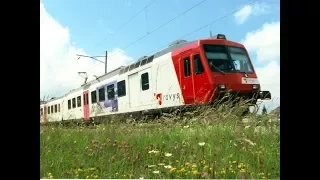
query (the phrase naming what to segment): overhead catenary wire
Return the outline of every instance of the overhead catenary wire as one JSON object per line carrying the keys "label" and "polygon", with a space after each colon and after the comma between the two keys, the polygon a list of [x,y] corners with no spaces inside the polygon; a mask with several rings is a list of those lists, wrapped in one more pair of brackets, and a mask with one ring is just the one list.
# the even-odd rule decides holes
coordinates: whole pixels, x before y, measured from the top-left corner
{"label": "overhead catenary wire", "polygon": [[137,13],[128,20],[117,29],[112,33],[106,37],[100,42],[97,44],[93,46],[93,48],[101,44],[106,40],[116,33],[117,32],[132,20],[142,12],[147,9],[150,5],[154,3],[156,0],[154,0],[152,1]]}
{"label": "overhead catenary wire", "polygon": [[[251,2],[227,14],[203,26],[179,38],[177,39],[182,39],[188,36],[205,28],[225,18],[235,13],[252,4],[253,4],[259,0],[255,0]],[[147,55],[151,54],[167,46],[167,44],[165,45],[160,47],[155,50],[151,51],[152,52],[147,53]]]}
{"label": "overhead catenary wire", "polygon": [[[186,13],[190,11],[204,2],[208,0],[202,0],[202,1],[194,5],[190,8],[181,13],[175,17],[171,19],[163,24],[159,26],[150,32],[148,32],[144,35],[128,45],[123,48],[120,48],[120,50],[114,53],[110,56],[107,57],[110,58],[126,49],[130,47],[141,40],[155,32],[166,25],[178,18]],[[91,67],[88,71],[89,71],[98,65],[99,64],[95,64],[95,65]]]}
{"label": "overhead catenary wire", "polygon": [[[182,39],[196,32],[200,31],[200,30],[209,26],[229,16],[234,14],[235,13],[252,4],[253,4],[259,0],[255,0],[245,5],[240,8],[238,8],[230,12],[225,15],[220,17],[201,27],[179,38],[180,39]],[[183,14],[184,14],[188,11],[189,11],[193,8],[199,5],[205,1],[207,0],[204,0],[180,14],[176,17],[163,24],[154,30],[150,32],[150,33],[143,36],[138,39],[132,43],[125,47],[119,51],[114,53],[110,56],[107,57],[110,58],[116,54],[123,51],[124,50],[128,48],[142,39],[151,34],[162,27],[175,19]],[[158,50],[167,46],[168,45],[165,45],[160,47],[155,50],[154,50],[149,53],[147,53],[148,55]],[[95,67],[100,64],[95,64],[95,65],[91,67],[88,71],[88,72]]]}

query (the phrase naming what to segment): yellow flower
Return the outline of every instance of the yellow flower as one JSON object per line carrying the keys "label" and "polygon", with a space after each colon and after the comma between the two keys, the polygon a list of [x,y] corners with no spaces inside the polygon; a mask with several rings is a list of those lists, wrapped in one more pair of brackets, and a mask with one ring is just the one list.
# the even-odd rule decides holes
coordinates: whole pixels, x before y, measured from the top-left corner
{"label": "yellow flower", "polygon": [[246,172],[246,170],[244,169],[240,169],[240,172]]}
{"label": "yellow flower", "polygon": [[186,169],[182,168],[181,167],[180,172],[185,172],[185,170]]}
{"label": "yellow flower", "polygon": [[176,168],[171,168],[169,172],[171,173],[172,172],[176,170]]}
{"label": "yellow flower", "polygon": [[193,168],[197,167],[197,164],[194,163],[192,166]]}
{"label": "yellow flower", "polygon": [[199,172],[196,170],[192,171],[193,174],[195,175]]}
{"label": "yellow flower", "polygon": [[206,165],[205,164],[204,169],[208,169],[209,167],[210,166]]}
{"label": "yellow flower", "polygon": [[83,171],[81,168],[76,169],[80,172]]}
{"label": "yellow flower", "polygon": [[186,161],[185,166],[187,166],[191,163],[187,162]]}

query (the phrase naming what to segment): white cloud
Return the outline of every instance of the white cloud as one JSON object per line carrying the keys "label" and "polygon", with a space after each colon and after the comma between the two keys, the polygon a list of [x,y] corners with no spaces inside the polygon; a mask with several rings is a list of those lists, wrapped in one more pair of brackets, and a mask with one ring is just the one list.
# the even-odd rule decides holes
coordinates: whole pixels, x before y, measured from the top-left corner
{"label": "white cloud", "polygon": [[272,61],[277,58],[280,57],[280,22],[278,21],[279,22],[266,23],[259,29],[255,31],[247,33],[246,38],[241,42],[247,47],[248,51],[256,53],[257,57],[257,61]]}
{"label": "white cloud", "polygon": [[256,4],[246,6],[236,13],[235,12],[234,16],[236,23],[241,24],[243,24],[250,16],[251,15],[259,15],[265,13],[267,13],[267,10],[270,6],[264,3],[254,3]]}
{"label": "white cloud", "polygon": [[[75,43],[70,43],[70,33],[67,27],[65,27],[60,24],[47,12],[43,4],[40,1],[40,97],[46,95],[53,96],[62,95],[70,90],[78,87],[83,83],[84,79],[83,77],[79,76],[77,72],[87,71],[89,80],[94,78],[93,75],[101,76],[104,72],[104,64],[87,58],[82,58],[78,60],[77,54],[88,55],[83,49],[74,46]],[[108,59],[108,71],[132,61],[132,58],[127,56],[122,50],[121,52]],[[119,51],[119,49],[114,49],[108,54],[112,55],[114,51]]]}
{"label": "white cloud", "polygon": [[256,54],[257,58],[256,60],[262,62],[268,62],[264,67],[255,68],[258,77],[260,81],[262,90],[268,90],[271,92],[272,98],[280,98],[280,66],[278,62],[280,58],[280,22],[276,22],[274,23],[266,23],[259,29],[255,31],[247,33],[246,38],[242,42],[250,53]]}
{"label": "white cloud", "polygon": [[264,67],[259,68],[255,68],[258,77],[261,84],[261,90],[267,90],[271,92],[272,97],[277,98],[275,97],[280,97],[280,66],[276,61],[272,61]]}

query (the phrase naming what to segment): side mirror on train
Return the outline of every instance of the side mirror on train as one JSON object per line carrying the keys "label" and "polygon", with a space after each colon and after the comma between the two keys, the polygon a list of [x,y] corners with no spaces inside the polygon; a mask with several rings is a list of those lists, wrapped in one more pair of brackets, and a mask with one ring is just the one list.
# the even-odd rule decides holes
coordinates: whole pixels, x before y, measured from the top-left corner
{"label": "side mirror on train", "polygon": [[266,100],[271,99],[271,95],[270,91],[260,91],[259,98],[259,99],[264,100]]}

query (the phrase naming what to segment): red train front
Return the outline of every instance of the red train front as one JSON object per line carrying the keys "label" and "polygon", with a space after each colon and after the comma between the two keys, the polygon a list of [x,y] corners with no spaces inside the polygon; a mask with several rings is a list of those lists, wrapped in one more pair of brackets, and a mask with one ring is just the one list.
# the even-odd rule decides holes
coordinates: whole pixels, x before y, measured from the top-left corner
{"label": "red train front", "polygon": [[247,99],[252,97],[255,101],[259,99],[271,98],[271,93],[268,91],[260,91],[260,84],[251,60],[245,47],[241,44],[227,40],[223,34],[218,34],[217,36],[210,38],[195,41],[172,51],[172,57],[179,81],[183,96],[185,100],[185,104],[193,104],[199,102],[208,102],[213,101],[227,93],[233,95],[241,96]]}

